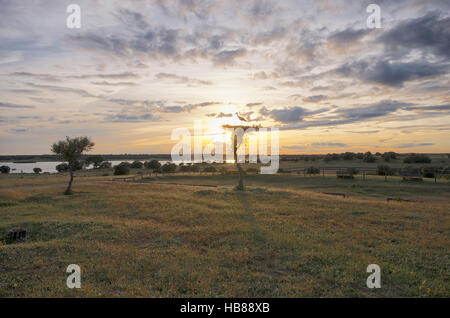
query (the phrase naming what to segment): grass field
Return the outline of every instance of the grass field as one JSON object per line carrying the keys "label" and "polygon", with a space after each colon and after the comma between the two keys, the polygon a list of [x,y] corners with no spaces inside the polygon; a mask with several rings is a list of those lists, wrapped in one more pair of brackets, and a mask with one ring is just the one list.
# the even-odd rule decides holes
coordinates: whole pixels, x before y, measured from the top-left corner
{"label": "grass field", "polygon": [[[17,225],[28,230],[28,242],[12,244],[0,243],[0,296],[7,297],[136,297],[406,297],[450,297],[449,265],[450,229],[450,186],[448,181],[408,183],[394,177],[385,182],[383,178],[372,176],[367,180],[339,180],[335,177],[305,177],[294,174],[263,175],[246,175],[247,192],[235,192],[236,175],[178,175],[162,176],[137,182],[111,182],[111,177],[87,176],[75,179],[73,196],[62,195],[67,176],[0,176],[0,234]],[[69,264],[78,264],[81,268],[82,289],[66,288],[66,269]],[[381,266],[382,289],[366,288],[367,266],[374,263]],[[386,202],[386,197],[419,200],[424,202]],[[348,198],[326,195],[321,192],[345,192]]]}

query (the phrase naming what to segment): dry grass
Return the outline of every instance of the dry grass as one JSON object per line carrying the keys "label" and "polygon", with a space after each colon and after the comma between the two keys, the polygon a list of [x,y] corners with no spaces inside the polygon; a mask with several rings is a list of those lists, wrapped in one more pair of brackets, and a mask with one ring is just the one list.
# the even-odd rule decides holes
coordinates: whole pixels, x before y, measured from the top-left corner
{"label": "dry grass", "polygon": [[[412,296],[417,297],[449,297],[449,202],[410,203],[406,202],[386,202],[366,197],[343,199],[305,190],[272,186],[261,187],[253,186],[245,193],[234,192],[231,186],[213,188],[191,186],[110,182],[112,183],[75,184],[73,196],[64,196],[60,187],[14,190],[0,190],[0,233],[14,226],[25,226],[30,236],[26,243],[0,245],[0,295],[11,297],[25,296],[38,297],[136,296],[165,297],[360,297]],[[82,268],[82,289],[72,291],[66,287],[66,267],[74,262]],[[382,289],[371,290],[366,287],[366,266],[373,263],[380,264],[382,272]]]}

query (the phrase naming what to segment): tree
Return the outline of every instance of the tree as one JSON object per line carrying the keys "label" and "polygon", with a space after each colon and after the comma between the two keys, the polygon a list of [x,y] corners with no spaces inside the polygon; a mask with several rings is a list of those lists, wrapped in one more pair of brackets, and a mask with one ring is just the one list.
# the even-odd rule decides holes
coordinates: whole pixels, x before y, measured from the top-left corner
{"label": "tree", "polygon": [[66,140],[61,140],[55,143],[51,147],[51,151],[56,154],[62,157],[62,159],[68,163],[68,169],[70,173],[70,177],[69,181],[68,186],[65,192],[67,195],[72,193],[71,189],[73,181],[74,175],[73,173],[76,169],[79,164],[78,160],[83,153],[89,151],[93,148],[95,144],[89,138],[85,136],[71,138],[66,136]]}
{"label": "tree", "polygon": [[245,134],[249,129],[253,129],[258,132],[261,127],[261,126],[231,125],[222,125],[222,128],[231,128],[235,130],[237,129],[241,129],[242,133],[243,134],[239,136],[236,132],[232,134],[233,142],[232,141],[233,149],[233,155],[236,167],[237,167],[239,175],[238,184],[236,188],[236,190],[240,191],[244,191],[245,190],[243,180],[243,176],[245,172],[243,170],[240,164],[238,159],[237,150],[244,140],[245,136]]}
{"label": "tree", "polygon": [[87,167],[88,166],[91,164],[93,164],[94,168],[98,168],[100,165],[104,160],[103,156],[99,155],[92,155],[94,156],[89,156],[85,159],[85,163]]}
{"label": "tree", "polygon": [[67,172],[69,169],[68,164],[64,163],[60,163],[62,164],[58,164],[55,168],[57,171],[61,173],[62,172]]}
{"label": "tree", "polygon": [[173,163],[168,162],[164,164],[161,169],[162,169],[162,173],[163,172],[171,173],[176,171],[177,167],[177,165]]}
{"label": "tree", "polygon": [[136,169],[142,169],[143,167],[144,166],[142,162],[135,160],[137,161],[132,162],[130,166],[131,168]]}
{"label": "tree", "polygon": [[152,160],[148,162],[143,163],[145,164],[143,165],[148,169],[150,169],[156,172],[160,171],[161,167],[161,163],[157,160]]}
{"label": "tree", "polygon": [[367,152],[364,154],[363,161],[368,163],[372,163],[376,161],[376,159],[372,154],[371,152]]}
{"label": "tree", "polygon": [[99,169],[110,169],[112,167],[112,163],[107,161],[103,162],[102,162],[99,167]]}
{"label": "tree", "polygon": [[114,166],[114,175],[128,175],[130,172],[130,167],[131,165],[127,162],[122,162],[118,165]]}
{"label": "tree", "polygon": [[0,172],[4,174],[8,174],[10,171],[10,167],[8,166],[3,165],[5,166],[0,166]]}
{"label": "tree", "polygon": [[34,173],[37,174],[41,173],[42,171],[42,169],[38,167],[34,167],[36,168],[33,168]]}

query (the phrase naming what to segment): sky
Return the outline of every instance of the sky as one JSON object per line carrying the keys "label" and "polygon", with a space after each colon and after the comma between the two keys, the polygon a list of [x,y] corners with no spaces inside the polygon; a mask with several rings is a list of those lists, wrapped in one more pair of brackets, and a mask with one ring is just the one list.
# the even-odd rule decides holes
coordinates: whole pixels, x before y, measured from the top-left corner
{"label": "sky", "polygon": [[[50,153],[50,144],[67,136],[89,135],[96,144],[93,153],[169,153],[176,142],[170,138],[174,128],[187,128],[193,131],[194,120],[200,120],[213,137],[222,124],[237,122],[237,113],[251,124],[280,129],[280,154],[324,153],[352,151],[450,153],[450,2],[445,0],[350,1],[346,0],[298,1],[238,0],[109,1],[93,0],[78,1],[46,0],[10,1],[0,0],[0,155]],[[67,28],[67,7],[74,2],[81,8],[81,28]],[[381,8],[381,28],[369,28],[366,21],[370,14],[365,10],[373,2]]]}

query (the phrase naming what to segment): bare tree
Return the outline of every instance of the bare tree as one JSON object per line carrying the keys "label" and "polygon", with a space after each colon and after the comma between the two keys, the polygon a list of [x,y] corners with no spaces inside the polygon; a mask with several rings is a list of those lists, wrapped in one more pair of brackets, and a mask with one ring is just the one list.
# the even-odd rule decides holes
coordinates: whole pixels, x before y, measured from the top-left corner
{"label": "bare tree", "polygon": [[76,168],[78,164],[78,159],[83,153],[91,150],[95,144],[87,137],[83,136],[72,138],[66,137],[66,140],[61,140],[55,143],[51,147],[51,151],[56,154],[62,156],[63,160],[68,162],[68,166],[70,175],[69,183],[65,193],[67,195],[72,193],[71,189],[74,176],[73,172]]}
{"label": "bare tree", "polygon": [[[236,188],[236,190],[243,191],[245,190],[244,186],[243,177],[244,172],[239,162],[238,161],[237,150],[243,141],[244,141],[245,133],[248,129],[253,129],[257,132],[261,127],[262,126],[258,126],[232,125],[223,125],[222,128],[230,128],[235,130],[240,129],[242,129],[243,133],[239,139],[236,133],[233,134],[233,148],[234,160],[239,173],[239,177],[238,184]],[[242,120],[239,116],[238,118]]]}

